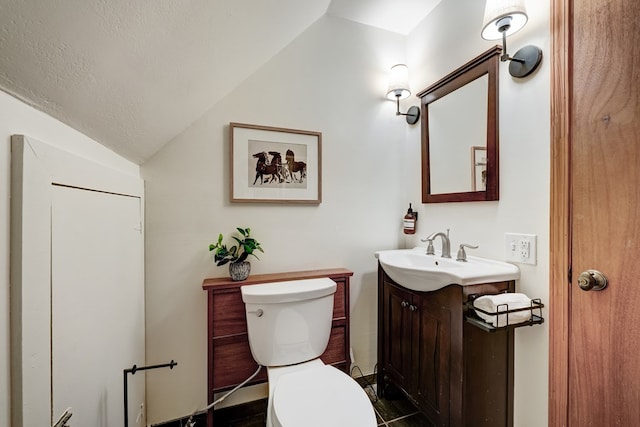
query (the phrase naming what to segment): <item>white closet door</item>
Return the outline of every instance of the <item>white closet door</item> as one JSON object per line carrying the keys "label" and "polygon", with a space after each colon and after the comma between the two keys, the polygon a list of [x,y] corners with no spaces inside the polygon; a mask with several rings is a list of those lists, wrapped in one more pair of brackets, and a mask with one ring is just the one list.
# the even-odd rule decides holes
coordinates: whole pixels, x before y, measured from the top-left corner
{"label": "white closet door", "polygon": [[[51,241],[52,353],[52,395],[54,416],[61,414],[67,407],[72,407],[71,425],[87,427],[123,426],[123,370],[136,365],[143,366],[145,362],[144,341],[144,289],[140,285],[143,281],[143,236],[141,230],[141,202],[139,198],[53,185],[52,191]],[[144,426],[144,371],[129,376],[129,426]]]}

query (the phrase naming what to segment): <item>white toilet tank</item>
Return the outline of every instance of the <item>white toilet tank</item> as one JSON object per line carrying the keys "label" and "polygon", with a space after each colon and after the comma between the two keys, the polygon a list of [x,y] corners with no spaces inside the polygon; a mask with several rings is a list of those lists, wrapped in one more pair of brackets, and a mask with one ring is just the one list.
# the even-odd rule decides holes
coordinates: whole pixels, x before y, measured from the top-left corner
{"label": "white toilet tank", "polygon": [[253,358],[262,366],[282,366],[295,364],[311,360],[320,356],[326,349],[331,331],[333,307],[333,296],[337,287],[336,283],[328,278],[310,279],[242,286],[241,290],[246,312],[249,342]]}

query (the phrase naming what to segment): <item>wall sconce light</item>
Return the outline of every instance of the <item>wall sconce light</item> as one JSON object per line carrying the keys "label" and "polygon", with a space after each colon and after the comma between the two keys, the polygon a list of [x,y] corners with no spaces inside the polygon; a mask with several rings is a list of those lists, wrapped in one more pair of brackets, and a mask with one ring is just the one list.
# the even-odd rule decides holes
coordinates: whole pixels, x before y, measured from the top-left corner
{"label": "wall sconce light", "polygon": [[509,60],[509,73],[514,77],[522,78],[527,76],[533,72],[541,62],[542,58],[542,51],[539,47],[531,45],[526,46],[517,51],[512,58],[507,52],[506,37],[518,31],[527,23],[528,17],[524,3],[524,0],[487,0],[486,2],[482,33],[482,38],[489,40],[497,40],[502,38],[503,46],[503,51],[500,58],[503,62]]}
{"label": "wall sconce light", "polygon": [[407,123],[412,125],[418,122],[420,115],[420,111],[419,107],[415,106],[410,107],[407,113],[401,113],[399,103],[400,99],[406,99],[411,93],[409,89],[408,69],[405,64],[396,64],[391,69],[389,80],[389,84],[387,92],[387,98],[390,100],[395,100],[397,106],[396,115],[405,115]]}

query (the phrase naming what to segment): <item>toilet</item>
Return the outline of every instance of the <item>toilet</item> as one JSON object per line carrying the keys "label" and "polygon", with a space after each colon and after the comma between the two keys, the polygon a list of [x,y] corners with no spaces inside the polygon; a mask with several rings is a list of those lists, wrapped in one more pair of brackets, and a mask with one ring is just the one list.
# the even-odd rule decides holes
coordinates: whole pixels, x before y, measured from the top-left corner
{"label": "toilet", "polygon": [[241,291],[246,313],[249,343],[252,354],[257,363],[267,367],[269,392],[266,427],[327,427],[376,427],[376,417],[371,402],[363,389],[353,378],[341,371],[322,362],[320,358],[327,346],[331,330],[334,294],[336,290],[336,283],[328,278],[318,278],[242,286]]}

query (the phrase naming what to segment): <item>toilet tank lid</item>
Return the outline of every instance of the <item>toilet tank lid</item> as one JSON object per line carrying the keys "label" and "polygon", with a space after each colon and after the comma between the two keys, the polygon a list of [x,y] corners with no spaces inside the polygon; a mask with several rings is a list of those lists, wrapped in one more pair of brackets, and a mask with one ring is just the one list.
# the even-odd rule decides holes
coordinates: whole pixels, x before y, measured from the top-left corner
{"label": "toilet tank lid", "polygon": [[319,278],[315,279],[310,279],[286,281],[252,285],[241,286],[241,290],[243,302],[248,303],[256,303],[273,304],[308,300],[327,296],[335,293],[337,286],[335,282],[328,278]]}

